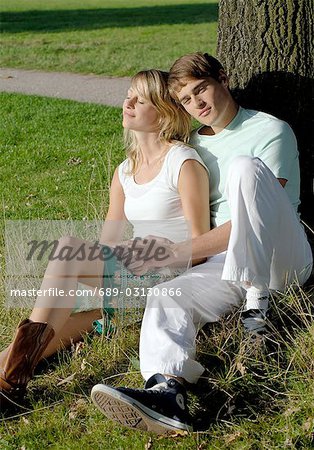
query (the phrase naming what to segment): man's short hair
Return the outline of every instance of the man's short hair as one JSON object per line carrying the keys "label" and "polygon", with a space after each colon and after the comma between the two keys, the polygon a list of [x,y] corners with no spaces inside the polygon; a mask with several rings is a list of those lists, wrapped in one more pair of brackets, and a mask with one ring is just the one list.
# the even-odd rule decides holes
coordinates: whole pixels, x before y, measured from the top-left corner
{"label": "man's short hair", "polygon": [[186,85],[189,80],[194,79],[205,79],[210,77],[219,82],[220,71],[224,70],[222,64],[214,57],[206,53],[196,52],[196,53],[185,55],[175,61],[170,70],[168,80],[168,86],[171,96],[176,99],[177,97],[177,92],[181,90],[182,87]]}

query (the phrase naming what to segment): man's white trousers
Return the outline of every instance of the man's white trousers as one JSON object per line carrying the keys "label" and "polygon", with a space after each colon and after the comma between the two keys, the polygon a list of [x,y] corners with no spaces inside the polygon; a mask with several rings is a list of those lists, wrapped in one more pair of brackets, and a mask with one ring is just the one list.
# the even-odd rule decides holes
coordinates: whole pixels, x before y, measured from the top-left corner
{"label": "man's white trousers", "polygon": [[273,290],[283,291],[287,285],[294,283],[303,284],[310,275],[312,268],[312,253],[303,229],[284,189],[271,172],[260,159],[241,156],[234,159],[230,167],[226,191],[231,214],[232,228],[227,252],[209,258],[207,262],[189,270],[179,277],[158,286],[160,291],[169,295],[154,295],[156,288],[148,298],[142,324],[140,344],[140,360],[142,376],[146,379],[156,373],[175,375],[185,378],[188,382],[195,383],[204,370],[203,366],[195,360],[195,340],[198,328],[208,322],[214,322],[234,307],[241,304],[250,285],[254,286],[254,292],[265,292]]}

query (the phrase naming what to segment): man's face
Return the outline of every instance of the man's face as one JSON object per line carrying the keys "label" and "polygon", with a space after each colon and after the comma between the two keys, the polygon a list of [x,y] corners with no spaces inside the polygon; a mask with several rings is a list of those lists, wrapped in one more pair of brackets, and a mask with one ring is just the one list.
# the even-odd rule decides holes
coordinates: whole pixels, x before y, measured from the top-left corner
{"label": "man's face", "polygon": [[181,89],[177,94],[178,99],[189,114],[203,124],[212,127],[215,132],[219,132],[231,121],[235,114],[235,103],[228,89],[228,80],[225,74],[222,72],[220,83],[211,77],[204,79],[191,79],[187,80],[187,84],[181,88]]}

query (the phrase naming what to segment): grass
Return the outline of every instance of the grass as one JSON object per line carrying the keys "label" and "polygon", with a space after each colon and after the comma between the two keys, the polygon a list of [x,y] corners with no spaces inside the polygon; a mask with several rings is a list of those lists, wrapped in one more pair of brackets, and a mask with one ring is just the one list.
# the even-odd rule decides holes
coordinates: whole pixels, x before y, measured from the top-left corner
{"label": "grass", "polygon": [[60,219],[81,219],[85,217],[103,217],[107,203],[108,189],[113,168],[121,161],[124,155],[122,143],[121,110],[91,104],[85,105],[70,101],[63,102],[39,97],[15,96],[1,94],[3,115],[0,139],[3,144],[0,156],[1,201],[7,219],[49,218]]}
{"label": "grass", "polygon": [[[92,385],[103,380],[116,385],[132,385],[140,387],[142,383],[138,368],[139,325],[121,326],[112,338],[89,336],[80,344],[67,351],[60,352],[50,361],[42,363],[29,387],[25,409],[16,412],[16,418],[0,418],[0,448],[4,450],[22,449],[31,450],[53,449],[72,450],[79,448],[96,449],[154,449],[236,450],[309,449],[313,446],[314,418],[314,359],[313,294],[297,289],[280,296],[272,308],[272,338],[264,343],[253,343],[242,335],[238,311],[216,324],[206,327],[198,336],[198,358],[206,368],[206,372],[190,395],[191,408],[199,432],[181,437],[176,436],[165,438],[125,429],[105,419],[90,403],[89,396]],[[77,219],[102,217],[106,209],[108,186],[114,166],[125,157],[119,138],[121,131],[119,109],[60,100],[32,97],[14,94],[1,94],[3,125],[1,133],[0,168],[1,198],[3,213],[0,224],[3,238],[3,219]],[[19,319],[26,316],[27,311],[15,309],[9,310],[4,307],[4,259],[2,242],[0,249],[1,274],[0,341],[1,348],[8,344]]]}
{"label": "grass", "polygon": [[196,51],[204,51],[215,53],[218,10],[218,2],[213,0],[154,0],[149,2],[142,0],[129,1],[125,0],[85,0],[75,0],[64,2],[60,0],[47,0],[43,2],[39,0],[12,0],[6,4],[2,4],[2,28],[0,59],[0,66],[7,67],[102,74],[112,76],[129,76],[142,69],[154,67],[167,70],[175,59],[184,54]]}

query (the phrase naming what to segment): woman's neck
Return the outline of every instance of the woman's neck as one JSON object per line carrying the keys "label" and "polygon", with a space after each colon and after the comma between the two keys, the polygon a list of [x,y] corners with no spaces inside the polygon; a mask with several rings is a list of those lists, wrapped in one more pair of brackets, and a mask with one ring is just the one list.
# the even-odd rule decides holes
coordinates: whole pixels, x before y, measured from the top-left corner
{"label": "woman's neck", "polygon": [[137,139],[140,149],[142,157],[142,163],[146,165],[154,164],[156,161],[160,160],[163,156],[168,150],[171,144],[170,143],[162,142],[160,140],[157,133],[137,133]]}

